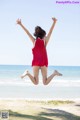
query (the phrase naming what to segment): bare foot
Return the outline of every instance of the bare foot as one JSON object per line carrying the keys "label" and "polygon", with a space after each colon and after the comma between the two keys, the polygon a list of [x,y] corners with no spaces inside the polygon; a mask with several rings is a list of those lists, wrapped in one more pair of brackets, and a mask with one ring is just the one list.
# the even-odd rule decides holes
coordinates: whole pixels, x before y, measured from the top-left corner
{"label": "bare foot", "polygon": [[62,74],[60,73],[56,70],[55,69],[54,74],[58,76],[62,76]]}
{"label": "bare foot", "polygon": [[29,73],[27,69],[21,76],[22,80],[26,75],[27,77],[28,72]]}

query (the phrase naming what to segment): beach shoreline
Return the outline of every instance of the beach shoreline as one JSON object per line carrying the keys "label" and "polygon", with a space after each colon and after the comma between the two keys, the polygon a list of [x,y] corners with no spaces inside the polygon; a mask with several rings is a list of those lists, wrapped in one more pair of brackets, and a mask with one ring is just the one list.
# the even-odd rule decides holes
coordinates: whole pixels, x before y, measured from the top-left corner
{"label": "beach shoreline", "polygon": [[13,101],[17,100],[16,101],[20,100],[25,101],[44,101],[42,102],[47,101],[68,101],[79,102],[80,100],[80,98],[53,98],[55,99],[51,98],[53,99],[49,98],[51,99],[48,98],[46,99],[47,98],[43,99],[39,98],[41,99],[36,98],[38,99],[34,98],[1,98],[0,96],[0,102],[2,100],[6,101],[10,100]]}

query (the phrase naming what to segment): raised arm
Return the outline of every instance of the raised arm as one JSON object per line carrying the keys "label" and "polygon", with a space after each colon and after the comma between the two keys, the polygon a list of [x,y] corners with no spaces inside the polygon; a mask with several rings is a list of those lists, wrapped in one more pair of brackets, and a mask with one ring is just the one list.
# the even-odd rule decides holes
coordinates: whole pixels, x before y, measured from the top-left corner
{"label": "raised arm", "polygon": [[53,22],[51,27],[46,37],[45,43],[46,45],[46,47],[49,41],[53,30],[57,20],[56,18],[52,18]]}
{"label": "raised arm", "polygon": [[25,27],[22,23],[21,20],[22,19],[19,19],[16,21],[18,25],[20,25],[27,34],[34,45],[35,38],[34,40],[34,38],[30,33]]}

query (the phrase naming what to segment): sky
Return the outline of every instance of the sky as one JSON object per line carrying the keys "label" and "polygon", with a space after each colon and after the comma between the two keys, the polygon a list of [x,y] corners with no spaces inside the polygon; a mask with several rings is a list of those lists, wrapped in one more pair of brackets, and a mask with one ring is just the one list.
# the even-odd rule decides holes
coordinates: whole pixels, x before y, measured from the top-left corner
{"label": "sky", "polygon": [[[6,64],[15,65],[31,65],[32,61],[32,51],[33,45],[27,35],[20,26],[16,24],[16,20],[19,18],[21,19],[23,24],[30,32],[33,36],[35,26],[40,26],[48,33],[49,30],[52,24],[52,17],[53,17],[57,18],[57,22],[54,29],[52,34],[48,45],[47,48],[48,57],[49,61],[49,65],[68,66],[80,66],[80,3],[78,4],[68,4],[70,3],[62,4],[56,3],[56,0],[5,0],[0,0],[0,65]],[[59,0],[57,0],[57,1],[61,1]],[[76,0],[79,1],[80,1],[80,0]]]}

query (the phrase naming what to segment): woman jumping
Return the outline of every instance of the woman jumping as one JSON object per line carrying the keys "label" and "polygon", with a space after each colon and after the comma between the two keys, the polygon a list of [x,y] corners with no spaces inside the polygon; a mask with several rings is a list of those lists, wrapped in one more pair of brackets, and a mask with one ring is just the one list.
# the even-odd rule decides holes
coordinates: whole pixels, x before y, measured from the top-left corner
{"label": "woman jumping", "polygon": [[29,31],[27,30],[23,24],[22,25],[21,19],[19,19],[17,20],[17,24],[21,26],[25,32],[26,32],[30,39],[33,44],[33,46],[34,46],[32,50],[33,56],[32,64],[33,70],[33,76],[29,73],[30,72],[26,70],[22,75],[21,78],[25,78],[23,77],[28,76],[33,83],[33,84],[37,85],[39,82],[39,70],[41,69],[42,76],[43,80],[43,84],[46,85],[48,85],[55,75],[56,76],[62,76],[62,74],[55,70],[52,75],[51,74],[48,78],[47,75],[48,59],[46,48],[50,39],[50,37],[54,28],[55,24],[56,24],[57,20],[56,18],[52,18],[53,22],[49,32],[46,37],[46,32],[39,26],[35,27],[35,32],[34,34],[35,38],[31,35]]}

